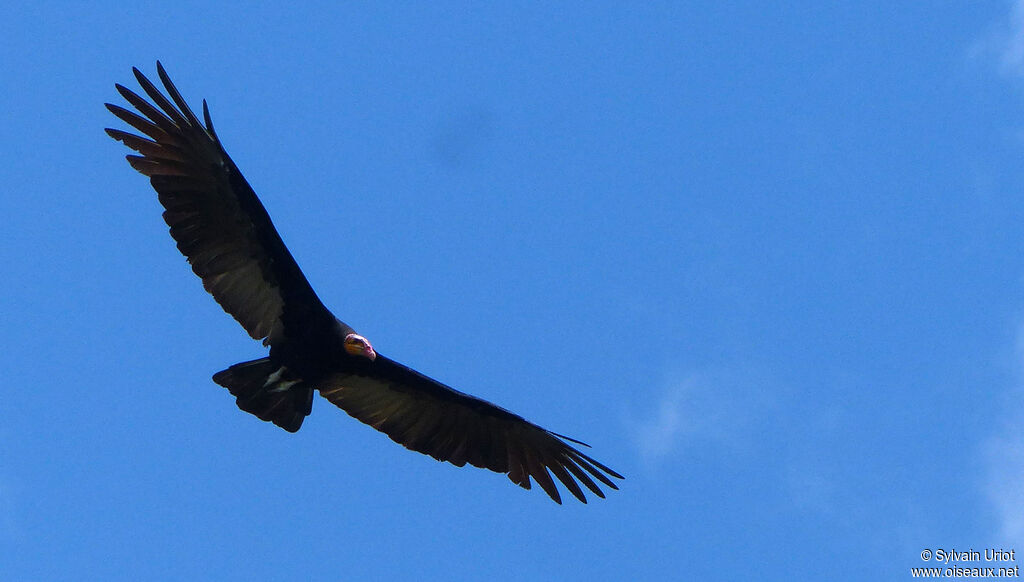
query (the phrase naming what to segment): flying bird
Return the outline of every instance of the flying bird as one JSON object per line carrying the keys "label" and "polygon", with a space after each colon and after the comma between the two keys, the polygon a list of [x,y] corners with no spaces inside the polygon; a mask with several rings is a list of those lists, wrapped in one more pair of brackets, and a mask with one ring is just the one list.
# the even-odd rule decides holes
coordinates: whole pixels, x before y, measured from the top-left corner
{"label": "flying bird", "polygon": [[134,76],[150,101],[117,83],[116,90],[137,112],[108,103],[106,109],[143,135],[107,128],[105,133],[138,153],[126,156],[131,167],[148,177],[164,209],[163,216],[177,245],[208,292],[254,338],[270,348],[268,357],[236,364],[213,375],[213,380],[234,395],[239,408],[290,432],[297,431],[312,408],[314,390],[358,420],[382,432],[406,448],[461,467],[467,464],[505,474],[513,483],[530,490],[532,478],[557,504],[562,501],[552,475],[579,501],[587,503],[581,484],[600,498],[605,496],[598,482],[611,489],[619,489],[612,480],[624,477],[577,449],[587,444],[545,429],[491,403],[453,389],[377,352],[370,341],[334,316],[322,303],[281,239],[262,203],[226,152],[213,127],[207,103],[203,100],[203,123],[193,113],[158,61],[157,71],[166,95],[135,67]]}

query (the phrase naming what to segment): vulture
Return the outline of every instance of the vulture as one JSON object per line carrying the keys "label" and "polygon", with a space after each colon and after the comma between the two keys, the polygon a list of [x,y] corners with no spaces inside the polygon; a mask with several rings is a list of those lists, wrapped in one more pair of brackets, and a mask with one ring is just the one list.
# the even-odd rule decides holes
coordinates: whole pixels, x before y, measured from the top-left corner
{"label": "vulture", "polygon": [[166,95],[135,67],[134,75],[149,100],[118,83],[114,87],[135,111],[107,103],[108,111],[143,135],[107,128],[105,133],[137,153],[126,156],[131,167],[148,177],[164,210],[163,217],[178,248],[214,299],[254,338],[269,348],[269,356],[229,366],[211,377],[235,397],[238,408],[295,433],[312,408],[314,390],[354,418],[382,432],[406,448],[461,467],[467,464],[505,474],[513,483],[530,490],[531,478],[558,504],[562,500],[552,475],[580,502],[587,502],[582,486],[603,499],[602,485],[613,490],[622,476],[579,450],[587,444],[545,429],[505,409],[449,387],[377,352],[368,339],[334,316],[322,303],[278,234],[264,206],[223,147],[213,127],[207,103],[203,100],[203,122],[193,113],[159,62],[156,69]]}

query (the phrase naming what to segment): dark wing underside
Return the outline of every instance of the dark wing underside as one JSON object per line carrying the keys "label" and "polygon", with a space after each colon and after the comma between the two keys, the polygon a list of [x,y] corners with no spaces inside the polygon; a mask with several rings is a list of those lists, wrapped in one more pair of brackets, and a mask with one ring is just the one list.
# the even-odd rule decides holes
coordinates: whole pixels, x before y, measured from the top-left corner
{"label": "dark wing underside", "polygon": [[205,100],[203,104],[205,128],[190,109],[158,62],[158,74],[172,102],[137,69],[132,70],[151,103],[119,84],[116,89],[140,114],[111,104],[105,104],[112,113],[147,137],[107,128],[106,133],[141,154],[126,156],[132,167],[149,177],[165,210],[163,216],[178,247],[206,288],[227,313],[233,316],[253,338],[271,344],[280,337],[290,321],[310,321],[309,317],[331,317],[314,292],[282,241],[260,201],[221,145],[214,131]]}
{"label": "dark wing underside", "polygon": [[561,498],[552,478],[552,473],[579,501],[587,502],[579,483],[603,499],[604,494],[594,479],[613,489],[618,488],[609,477],[622,479],[621,475],[591,458],[566,442],[569,438],[550,432],[490,403],[454,390],[388,358],[379,355],[374,362],[367,362],[357,372],[332,375],[318,387],[321,395],[357,419],[385,433],[393,440],[410,449],[459,466],[469,464],[508,475],[511,481],[530,490],[532,477],[554,501],[561,503]]}

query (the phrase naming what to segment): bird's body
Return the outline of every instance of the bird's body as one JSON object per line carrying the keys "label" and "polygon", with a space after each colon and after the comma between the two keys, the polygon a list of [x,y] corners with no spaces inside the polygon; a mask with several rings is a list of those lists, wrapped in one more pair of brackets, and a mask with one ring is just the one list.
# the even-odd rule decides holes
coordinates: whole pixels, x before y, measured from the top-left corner
{"label": "bird's body", "polygon": [[204,126],[186,104],[158,62],[158,73],[170,100],[135,68],[135,75],[152,104],[119,84],[117,90],[140,114],[107,103],[108,110],[147,137],[107,128],[107,133],[142,155],[128,155],[131,166],[149,177],[165,210],[164,218],[177,245],[214,299],[254,337],[271,348],[267,357],[234,365],[214,375],[213,380],[230,390],[240,408],[294,433],[311,412],[314,390],[357,419],[381,431],[405,447],[460,466],[466,463],[507,474],[512,481],[529,490],[532,476],[557,503],[561,500],[551,473],[579,500],[587,502],[579,483],[601,497],[605,496],[592,477],[612,489],[620,475],[565,442],[582,443],[546,430],[488,402],[457,391],[377,353],[369,341],[333,315],[318,298],[278,234],[261,202],[219,142],[204,100]]}

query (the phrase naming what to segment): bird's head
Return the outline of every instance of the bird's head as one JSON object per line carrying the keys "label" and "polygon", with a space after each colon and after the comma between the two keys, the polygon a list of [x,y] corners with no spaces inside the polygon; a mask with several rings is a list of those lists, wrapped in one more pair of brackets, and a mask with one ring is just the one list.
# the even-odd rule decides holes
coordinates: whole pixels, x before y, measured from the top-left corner
{"label": "bird's head", "polygon": [[370,342],[364,337],[355,333],[348,333],[344,340],[344,347],[346,352],[351,355],[365,357],[372,361],[376,358],[376,353]]}

